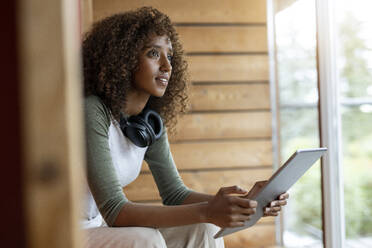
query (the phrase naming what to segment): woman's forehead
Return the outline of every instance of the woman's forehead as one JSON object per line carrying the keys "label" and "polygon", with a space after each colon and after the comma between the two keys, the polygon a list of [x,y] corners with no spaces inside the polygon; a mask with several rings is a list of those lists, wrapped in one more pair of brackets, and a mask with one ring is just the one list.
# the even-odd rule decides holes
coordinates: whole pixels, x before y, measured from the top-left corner
{"label": "woman's forehead", "polygon": [[155,45],[162,46],[168,46],[171,50],[172,48],[172,44],[170,38],[166,35],[151,35],[145,45],[145,47],[150,47]]}

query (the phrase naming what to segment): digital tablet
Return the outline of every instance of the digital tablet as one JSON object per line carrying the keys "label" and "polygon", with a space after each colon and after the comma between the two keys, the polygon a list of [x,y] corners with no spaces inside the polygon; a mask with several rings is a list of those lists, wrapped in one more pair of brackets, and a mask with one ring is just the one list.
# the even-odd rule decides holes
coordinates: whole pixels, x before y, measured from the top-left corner
{"label": "digital tablet", "polygon": [[[257,201],[256,213],[252,215],[250,220],[246,221],[244,226],[231,228],[221,228],[219,232],[213,238],[217,238],[242,230],[254,225],[263,215],[263,209],[272,201],[277,199],[280,194],[287,192],[292,185],[297,182],[300,177],[327,151],[327,148],[316,148],[312,149],[305,149],[297,150],[271,177],[265,185],[253,194],[248,193],[250,199]],[[255,188],[253,187],[251,191]]]}

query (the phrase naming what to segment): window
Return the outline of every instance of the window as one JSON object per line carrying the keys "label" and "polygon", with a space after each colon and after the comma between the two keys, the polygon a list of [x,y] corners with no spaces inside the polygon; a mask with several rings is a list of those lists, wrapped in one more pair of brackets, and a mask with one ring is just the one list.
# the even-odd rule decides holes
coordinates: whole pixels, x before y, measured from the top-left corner
{"label": "window", "polygon": [[[340,102],[336,103],[340,111],[341,117],[337,125],[342,127],[341,132],[340,167],[343,171],[344,200],[341,204],[345,214],[340,210],[338,218],[345,219],[345,234],[346,238],[345,247],[372,247],[372,101],[372,31],[372,16],[369,12],[372,8],[372,2],[360,0],[352,1],[340,0],[334,3],[335,9],[327,9],[334,12],[335,24],[334,29],[335,49],[337,56],[330,58],[336,66],[335,74],[340,92],[326,92],[326,94],[336,94]],[[316,29],[316,14],[322,6],[314,0],[273,0],[277,81],[278,86],[280,151],[281,162],[285,161],[297,148],[319,147],[318,102],[318,89],[317,84],[319,59],[317,61],[317,31],[320,36],[324,30]],[[283,240],[285,247],[323,247],[322,232],[321,170],[319,165],[315,165],[290,191],[291,197],[289,203],[284,212],[284,219]]]}
{"label": "window", "polygon": [[[278,83],[279,103],[280,156],[281,164],[297,149],[319,147],[318,106],[317,72],[316,57],[316,26],[315,1],[309,0],[288,1],[276,0],[274,4],[275,35],[277,76]],[[320,163],[310,169],[290,191],[290,198],[288,204],[283,213],[284,219],[283,241],[286,247],[309,247],[322,246],[322,224]]]}
{"label": "window", "polygon": [[336,25],[337,29],[336,38],[338,50],[337,66],[340,88],[342,131],[342,161],[344,173],[345,224],[346,234],[346,247],[372,247],[372,130],[372,34],[371,30],[372,24],[372,17],[370,13],[372,6],[372,1],[356,0],[352,2],[344,0],[338,0],[336,7]]}

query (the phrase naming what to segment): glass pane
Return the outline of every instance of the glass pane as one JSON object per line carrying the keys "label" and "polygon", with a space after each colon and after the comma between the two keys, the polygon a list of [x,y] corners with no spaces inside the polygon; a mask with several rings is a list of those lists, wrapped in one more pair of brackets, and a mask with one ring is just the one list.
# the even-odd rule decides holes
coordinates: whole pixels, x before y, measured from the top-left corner
{"label": "glass pane", "polygon": [[[322,223],[321,200],[321,176],[320,164],[318,163],[311,168],[290,190],[290,200],[284,211],[284,232],[283,239],[285,247],[323,247],[322,240]],[[317,121],[318,117],[318,108],[316,106],[307,108],[302,107],[296,108],[282,108],[280,116],[281,118],[281,147],[282,161],[285,161],[296,149],[318,147],[319,143],[318,125]]]}
{"label": "glass pane", "polygon": [[[318,118],[318,111],[317,104],[318,100],[317,83],[316,50],[316,33],[315,0],[275,0],[275,29],[279,94],[280,114],[280,147],[282,164],[296,149],[319,147]],[[283,239],[285,247],[323,247],[322,238],[321,193],[320,164],[317,164],[309,171],[290,190],[290,199],[283,212],[284,216],[283,220],[284,228]]]}
{"label": "glass pane", "polygon": [[370,11],[372,8],[372,1],[358,0],[352,1],[340,0],[337,5],[336,14],[337,19],[338,43],[338,68],[341,87],[342,121],[342,158],[344,173],[345,213],[346,241],[346,247],[372,247],[372,134],[372,34],[371,30],[372,24],[372,18]]}
{"label": "glass pane", "polygon": [[341,0],[337,2],[337,10],[336,14],[337,18],[339,55],[338,60],[338,64],[340,73],[341,93],[343,97],[356,98],[362,99],[367,98],[371,99],[372,95],[372,17],[371,13],[372,7],[372,1],[360,0],[351,1],[345,0]]}
{"label": "glass pane", "polygon": [[354,244],[361,244],[357,247],[372,247],[372,159],[372,114],[369,112],[364,112],[361,107],[355,106],[351,107],[343,107],[342,112],[343,130],[343,157],[344,171],[345,209],[345,215],[346,235],[348,247],[355,247]]}

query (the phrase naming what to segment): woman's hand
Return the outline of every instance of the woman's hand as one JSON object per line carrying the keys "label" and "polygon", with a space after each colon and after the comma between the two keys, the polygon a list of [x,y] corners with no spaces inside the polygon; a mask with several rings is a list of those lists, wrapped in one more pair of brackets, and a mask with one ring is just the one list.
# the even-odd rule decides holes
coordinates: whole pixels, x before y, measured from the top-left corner
{"label": "woman's hand", "polygon": [[[264,217],[269,216],[278,216],[278,214],[281,210],[281,207],[287,204],[286,198],[287,199],[289,198],[289,194],[287,193],[282,193],[278,198],[278,200],[275,200],[269,203],[264,209]],[[268,181],[259,181],[255,183],[255,184],[247,195],[246,197],[248,198],[252,198],[255,197],[258,192],[265,186]]]}
{"label": "woman's hand", "polygon": [[247,193],[247,191],[237,186],[232,186],[230,187],[225,187],[221,188],[218,192],[208,203],[206,210],[206,215],[207,221],[221,227],[236,227],[243,226],[245,221],[249,220],[251,215],[255,213],[256,211],[257,202],[238,196],[232,194],[242,195]]}
{"label": "woman's hand", "polygon": [[264,208],[264,216],[278,216],[278,213],[281,211],[281,207],[287,204],[286,198],[287,199],[289,198],[289,194],[288,193],[284,193],[279,196],[278,200],[275,200],[271,202],[268,206]]}

